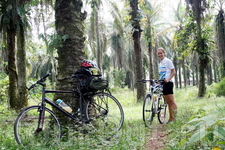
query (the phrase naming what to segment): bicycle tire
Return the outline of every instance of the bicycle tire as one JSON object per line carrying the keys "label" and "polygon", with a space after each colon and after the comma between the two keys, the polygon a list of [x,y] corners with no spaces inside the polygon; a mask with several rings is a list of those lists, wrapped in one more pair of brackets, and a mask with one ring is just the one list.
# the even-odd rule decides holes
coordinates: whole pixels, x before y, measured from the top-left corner
{"label": "bicycle tire", "polygon": [[161,124],[163,124],[165,122],[167,110],[167,104],[163,96],[161,95],[157,98],[159,99],[158,104],[158,108],[159,110],[158,115],[158,119]]}
{"label": "bicycle tire", "polygon": [[124,114],[123,109],[121,105],[117,99],[113,96],[107,93],[98,93],[94,95],[87,101],[85,108],[85,115],[87,119],[87,120],[91,120],[90,123],[96,131],[100,129],[106,131],[103,133],[111,134],[109,133],[113,133],[116,131],[120,130],[123,124],[124,120]]}
{"label": "bicycle tire", "polygon": [[59,121],[55,115],[50,109],[46,108],[45,107],[44,117],[44,121],[43,128],[41,129],[37,129],[41,107],[42,106],[32,106],[25,108],[18,116],[14,125],[14,133],[17,143],[25,147],[33,148],[31,147],[34,146],[35,148],[40,147],[47,147],[52,145],[59,141],[61,137],[61,126]]}
{"label": "bicycle tire", "polygon": [[155,115],[155,111],[154,111],[155,109],[153,103],[154,102],[152,98],[152,95],[148,94],[148,96],[147,94],[144,100],[143,107],[143,120],[145,124],[146,127],[150,127],[153,121]]}

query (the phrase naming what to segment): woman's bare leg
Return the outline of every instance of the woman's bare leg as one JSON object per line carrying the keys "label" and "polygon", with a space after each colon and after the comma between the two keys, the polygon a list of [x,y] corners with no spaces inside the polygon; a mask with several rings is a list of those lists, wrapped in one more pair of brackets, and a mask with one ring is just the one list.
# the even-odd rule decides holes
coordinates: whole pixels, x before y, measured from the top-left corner
{"label": "woman's bare leg", "polygon": [[174,99],[174,95],[172,94],[168,94],[170,95],[164,95],[164,97],[168,105],[169,113],[169,121],[175,121],[176,116],[177,112],[177,107],[176,103]]}

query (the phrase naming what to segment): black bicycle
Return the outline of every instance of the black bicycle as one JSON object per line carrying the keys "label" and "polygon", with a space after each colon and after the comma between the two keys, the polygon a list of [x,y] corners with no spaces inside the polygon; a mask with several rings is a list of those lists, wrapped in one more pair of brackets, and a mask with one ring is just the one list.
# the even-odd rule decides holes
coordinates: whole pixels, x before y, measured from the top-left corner
{"label": "black bicycle", "polygon": [[[17,143],[26,146],[30,145],[41,146],[49,146],[59,141],[62,135],[62,130],[60,122],[53,110],[49,108],[49,105],[58,110],[64,115],[68,117],[69,120],[74,121],[74,124],[84,124],[90,126],[91,130],[96,131],[99,129],[104,129],[105,133],[111,133],[120,130],[123,124],[124,120],[124,113],[121,105],[117,99],[108,92],[101,91],[90,94],[83,94],[81,91],[82,82],[79,78],[79,75],[74,75],[73,77],[77,78],[78,83],[78,87],[77,91],[70,91],[48,90],[46,88],[46,84],[44,83],[46,79],[50,74],[47,75],[38,80],[32,85],[27,89],[29,90],[33,89],[38,84],[42,86],[42,100],[39,105],[33,106],[28,107],[22,110],[18,116],[14,125],[14,133]],[[65,110],[46,97],[46,93],[68,93],[76,95],[79,99],[79,106],[78,110],[74,113],[69,113]]]}
{"label": "black bicycle", "polygon": [[148,85],[150,86],[149,91],[145,97],[143,105],[143,120],[145,124],[146,127],[150,127],[152,123],[155,116],[156,114],[158,117],[158,119],[161,124],[163,124],[165,120],[166,116],[167,103],[166,102],[164,99],[162,91],[163,91],[163,87],[164,81],[162,80],[149,80],[141,79],[143,80],[138,80],[138,82],[148,83],[147,82],[151,83]]}

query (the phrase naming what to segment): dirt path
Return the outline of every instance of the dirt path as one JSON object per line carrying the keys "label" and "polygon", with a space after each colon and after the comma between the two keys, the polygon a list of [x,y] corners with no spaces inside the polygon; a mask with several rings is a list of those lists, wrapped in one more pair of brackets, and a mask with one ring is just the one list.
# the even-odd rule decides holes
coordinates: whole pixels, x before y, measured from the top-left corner
{"label": "dirt path", "polygon": [[153,127],[151,128],[152,132],[150,134],[147,138],[147,143],[145,144],[146,150],[166,150],[165,141],[167,136],[166,131],[165,125],[161,124],[156,127]]}

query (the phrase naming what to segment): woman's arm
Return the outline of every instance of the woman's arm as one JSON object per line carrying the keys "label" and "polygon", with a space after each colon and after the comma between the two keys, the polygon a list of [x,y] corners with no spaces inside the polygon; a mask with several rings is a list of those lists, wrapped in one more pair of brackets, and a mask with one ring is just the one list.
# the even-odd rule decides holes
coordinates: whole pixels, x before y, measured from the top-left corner
{"label": "woman's arm", "polygon": [[175,68],[171,69],[171,74],[169,78],[164,80],[164,82],[168,83],[166,82],[168,82],[175,76],[176,72]]}

